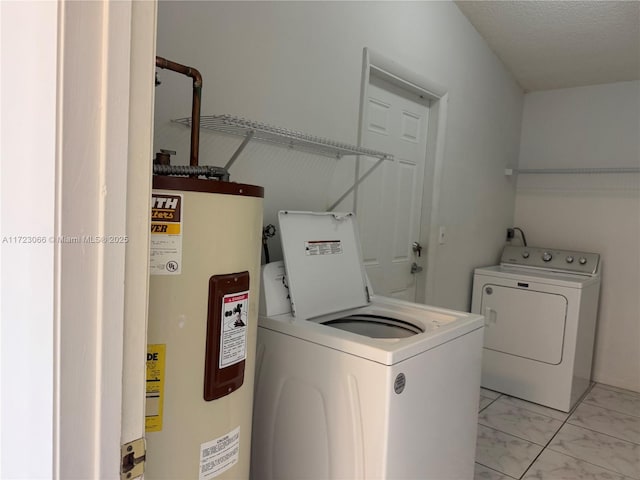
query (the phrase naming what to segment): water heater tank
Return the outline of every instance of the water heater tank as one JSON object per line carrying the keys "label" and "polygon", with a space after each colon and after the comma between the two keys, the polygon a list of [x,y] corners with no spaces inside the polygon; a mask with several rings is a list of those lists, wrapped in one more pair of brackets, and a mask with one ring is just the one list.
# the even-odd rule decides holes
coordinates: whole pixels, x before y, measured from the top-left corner
{"label": "water heater tank", "polygon": [[205,179],[154,176],[151,231],[146,411],[147,448],[145,479],[249,479],[250,442],[259,292],[263,187]]}

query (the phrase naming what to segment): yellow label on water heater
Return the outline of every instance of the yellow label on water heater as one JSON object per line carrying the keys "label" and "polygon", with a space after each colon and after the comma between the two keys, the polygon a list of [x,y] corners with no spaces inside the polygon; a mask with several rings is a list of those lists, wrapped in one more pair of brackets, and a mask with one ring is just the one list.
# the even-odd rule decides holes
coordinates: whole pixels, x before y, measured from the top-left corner
{"label": "yellow label on water heater", "polygon": [[146,397],[145,420],[145,428],[146,432],[156,432],[162,430],[164,389],[165,360],[166,344],[149,344],[147,348],[146,375]]}
{"label": "yellow label on water heater", "polygon": [[152,195],[151,222],[150,229],[150,275],[181,275],[182,261],[183,207],[184,199],[182,194],[168,193],[153,190]]}

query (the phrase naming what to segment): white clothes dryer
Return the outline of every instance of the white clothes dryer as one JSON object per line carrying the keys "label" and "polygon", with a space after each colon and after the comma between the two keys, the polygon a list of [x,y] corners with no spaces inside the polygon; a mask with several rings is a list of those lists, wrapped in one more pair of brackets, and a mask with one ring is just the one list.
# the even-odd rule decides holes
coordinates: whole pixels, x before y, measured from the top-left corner
{"label": "white clothes dryer", "polygon": [[473,293],[472,311],[486,316],[482,368],[482,386],[500,392],[566,412],[570,410],[590,385],[600,283],[599,254],[531,247],[506,246],[503,252],[500,265],[475,269]]}
{"label": "white clothes dryer", "polygon": [[[291,479],[460,479],[473,477],[482,343],[483,318],[479,315],[448,310],[372,295],[362,264],[354,214],[295,212],[278,213],[286,274],[282,264],[268,264],[263,270],[263,303],[259,319],[251,469],[253,480]],[[283,301],[289,292],[291,303]]]}

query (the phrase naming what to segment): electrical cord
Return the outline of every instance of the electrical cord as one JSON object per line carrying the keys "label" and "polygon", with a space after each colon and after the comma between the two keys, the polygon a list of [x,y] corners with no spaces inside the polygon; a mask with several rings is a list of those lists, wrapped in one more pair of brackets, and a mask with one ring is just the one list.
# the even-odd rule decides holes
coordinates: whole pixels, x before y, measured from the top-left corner
{"label": "electrical cord", "polygon": [[270,258],[268,246],[267,242],[269,238],[272,238],[276,233],[276,229],[274,225],[270,224],[263,228],[262,237],[262,241],[265,260],[265,263],[270,263]]}
{"label": "electrical cord", "polygon": [[526,238],[524,232],[521,228],[517,227],[513,227],[514,232],[515,230],[519,231],[522,238],[523,244],[526,248],[527,244]]}

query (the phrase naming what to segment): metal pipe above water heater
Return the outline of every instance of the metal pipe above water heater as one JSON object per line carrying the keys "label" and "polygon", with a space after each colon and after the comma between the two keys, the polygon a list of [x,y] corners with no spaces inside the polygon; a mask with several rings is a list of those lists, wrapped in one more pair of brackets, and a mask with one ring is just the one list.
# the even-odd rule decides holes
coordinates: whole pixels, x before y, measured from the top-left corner
{"label": "metal pipe above water heater", "polygon": [[156,66],[163,69],[167,69],[187,76],[193,78],[192,114],[191,141],[190,162],[190,166],[198,166],[199,146],[200,117],[202,84],[202,77],[200,73],[197,69],[170,61],[162,57],[156,56]]}

